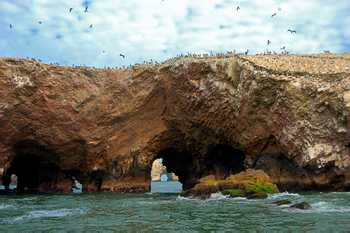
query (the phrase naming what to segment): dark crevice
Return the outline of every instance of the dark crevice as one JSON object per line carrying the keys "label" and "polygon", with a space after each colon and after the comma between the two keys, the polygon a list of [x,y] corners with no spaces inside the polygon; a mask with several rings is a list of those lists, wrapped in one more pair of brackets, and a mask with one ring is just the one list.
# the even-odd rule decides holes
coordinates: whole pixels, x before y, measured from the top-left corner
{"label": "dark crevice", "polygon": [[171,173],[172,172],[176,174],[179,178],[179,181],[183,184],[183,188],[186,189],[194,186],[197,181],[196,173],[195,168],[195,164],[192,155],[186,151],[180,151],[173,148],[169,148],[162,151],[158,154],[157,158],[162,158],[163,160],[163,165],[167,167],[167,172]]}
{"label": "dark crevice", "polygon": [[104,178],[106,177],[106,172],[102,170],[96,170],[98,171],[93,171],[90,176],[90,179],[95,186],[97,190],[97,191],[101,191],[102,186]]}
{"label": "dark crevice", "polygon": [[17,177],[17,192],[35,192],[39,191],[39,186],[49,189],[53,188],[52,186],[62,175],[61,171],[57,164],[58,164],[58,157],[54,151],[32,140],[27,140],[17,143],[14,147],[14,151],[15,155],[13,161],[12,159],[11,165],[7,171],[4,177],[4,184],[6,189],[8,189],[9,181],[12,174],[15,174]]}
{"label": "dark crevice", "polygon": [[245,156],[244,152],[240,150],[227,145],[214,145],[209,147],[207,154],[204,161],[205,161],[205,175],[210,175],[208,174],[214,175],[218,178],[222,179],[232,174],[238,173],[244,170],[245,168],[244,164]]}

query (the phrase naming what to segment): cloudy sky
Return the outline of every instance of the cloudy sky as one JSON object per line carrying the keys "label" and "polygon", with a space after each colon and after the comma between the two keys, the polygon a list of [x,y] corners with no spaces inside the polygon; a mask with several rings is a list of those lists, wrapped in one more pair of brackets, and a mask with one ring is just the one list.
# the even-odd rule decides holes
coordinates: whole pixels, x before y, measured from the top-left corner
{"label": "cloudy sky", "polygon": [[[279,52],[283,46],[292,53],[315,53],[327,50],[334,52],[350,52],[350,0],[203,0],[0,0],[0,56],[33,57],[48,62],[57,62],[63,64],[82,64],[99,67],[128,65],[151,59],[161,61],[181,53],[214,53],[230,51],[242,52],[248,49],[251,54],[263,52],[267,50]],[[291,34],[288,29],[296,30],[297,34]],[[125,58],[120,57],[120,53],[125,54]],[[272,42],[267,46],[267,40]],[[275,12],[277,16],[271,17]]]}

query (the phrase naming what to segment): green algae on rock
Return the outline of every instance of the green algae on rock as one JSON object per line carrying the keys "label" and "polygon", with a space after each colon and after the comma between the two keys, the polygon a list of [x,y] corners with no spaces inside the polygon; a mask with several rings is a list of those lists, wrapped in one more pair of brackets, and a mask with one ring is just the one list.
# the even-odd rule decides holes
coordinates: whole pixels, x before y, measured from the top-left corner
{"label": "green algae on rock", "polygon": [[203,178],[199,180],[199,183],[185,193],[186,196],[191,196],[204,198],[210,196],[210,194],[221,191],[224,195],[228,195],[231,197],[245,197],[253,199],[259,198],[266,198],[268,194],[278,193],[279,191],[276,185],[272,183],[271,178],[267,174],[260,170],[255,170],[250,169],[228,177],[222,180],[217,180],[214,175],[208,176]]}

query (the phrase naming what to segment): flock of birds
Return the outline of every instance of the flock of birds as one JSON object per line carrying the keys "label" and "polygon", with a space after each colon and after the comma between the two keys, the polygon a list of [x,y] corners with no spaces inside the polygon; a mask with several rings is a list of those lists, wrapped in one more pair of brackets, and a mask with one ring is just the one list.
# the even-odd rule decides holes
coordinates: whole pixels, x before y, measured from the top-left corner
{"label": "flock of birds", "polygon": [[[287,54],[290,52],[286,51],[286,46],[281,47],[282,54]],[[296,34],[297,33],[296,30],[289,29],[286,31],[292,34]],[[86,5],[84,9],[84,13],[88,13],[89,11],[89,7]],[[120,52],[119,56],[124,59],[126,58],[126,55],[125,55],[121,53]],[[277,12],[276,12],[271,15],[271,18],[273,18],[277,16]],[[12,29],[14,28],[14,26],[13,24],[9,24],[9,28]],[[236,9],[236,11],[240,11],[241,10],[240,6],[237,6]],[[248,49],[243,53],[246,55],[248,55],[249,51],[249,49]],[[70,7],[72,8],[69,8],[69,13],[73,13],[72,12],[74,8]],[[267,45],[269,46],[272,42],[269,40],[267,40]],[[90,24],[89,27],[90,29],[93,28],[93,24]],[[38,21],[38,24],[43,24],[43,21]],[[103,54],[107,52],[104,49],[102,52]],[[279,8],[278,7],[278,11],[280,11],[283,9]],[[268,54],[272,52],[267,51]],[[146,62],[145,62],[143,63],[148,63]],[[163,1],[165,0],[161,0]]]}
{"label": "flock of birds", "polygon": [[[284,47],[281,47],[282,53],[287,54],[290,52],[286,51],[286,46],[282,46]],[[296,30],[289,29],[286,31],[292,34],[296,34],[297,33]],[[277,12],[274,12],[271,16],[271,18],[275,18],[273,17],[277,16]],[[268,47],[272,42],[268,39],[267,42]],[[237,6],[236,9],[236,11],[239,11],[240,10],[240,6]],[[250,50],[246,50],[244,54],[247,55],[248,55],[249,51]],[[278,11],[280,11],[283,9],[279,8],[278,7]],[[272,53],[270,52],[268,51],[268,53]]]}
{"label": "flock of birds", "polygon": [[[88,13],[89,6],[88,8],[88,6],[85,6],[84,13]],[[126,55],[125,55],[121,53],[120,52],[119,56],[124,59],[126,58]],[[14,28],[14,25],[13,24],[9,24],[9,28],[12,29]],[[69,8],[69,13],[73,13],[72,12],[74,8],[70,7],[72,8]],[[38,24],[41,24],[39,25],[43,24],[43,21],[38,21]],[[89,28],[93,28],[93,24],[91,24],[90,23]],[[106,53],[105,49],[104,51],[103,49],[102,53]]]}

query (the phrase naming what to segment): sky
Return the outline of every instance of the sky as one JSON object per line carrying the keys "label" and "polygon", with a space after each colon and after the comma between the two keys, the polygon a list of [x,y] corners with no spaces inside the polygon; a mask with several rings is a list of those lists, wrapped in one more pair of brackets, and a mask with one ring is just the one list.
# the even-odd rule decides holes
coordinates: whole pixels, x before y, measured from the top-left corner
{"label": "sky", "polygon": [[[328,51],[340,53],[350,51],[350,0],[176,0],[0,0],[0,56],[13,57],[36,58],[48,63],[59,63],[63,65],[83,65],[101,67],[123,66],[148,61],[162,61],[180,54],[194,53],[198,54],[209,53],[224,53],[228,51],[244,52],[249,49],[249,54],[261,53],[265,51],[281,52],[283,47],[290,53],[302,54],[317,53]],[[286,30],[296,30],[293,34]]]}

